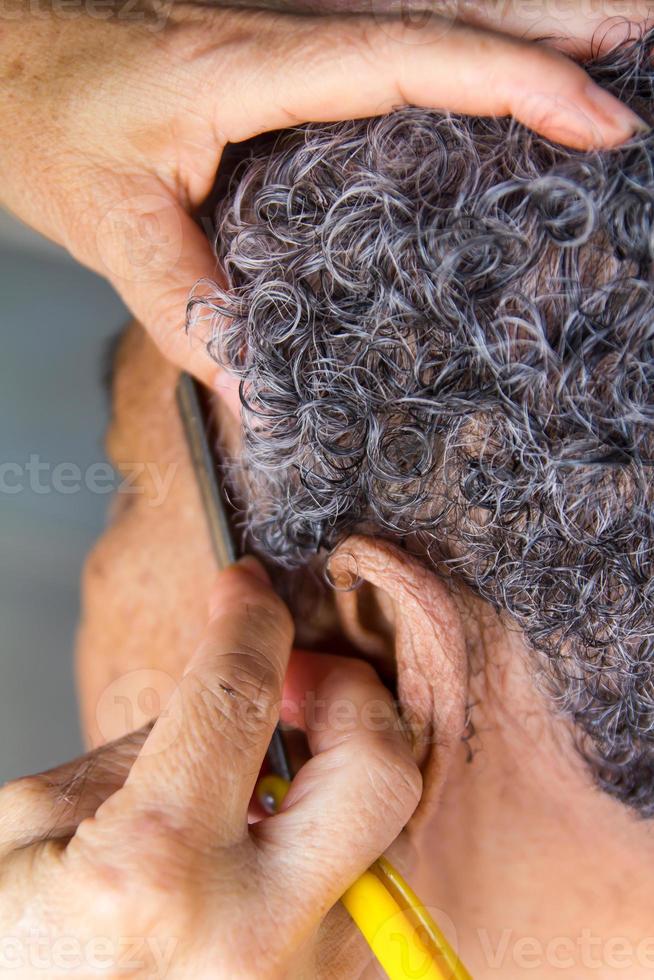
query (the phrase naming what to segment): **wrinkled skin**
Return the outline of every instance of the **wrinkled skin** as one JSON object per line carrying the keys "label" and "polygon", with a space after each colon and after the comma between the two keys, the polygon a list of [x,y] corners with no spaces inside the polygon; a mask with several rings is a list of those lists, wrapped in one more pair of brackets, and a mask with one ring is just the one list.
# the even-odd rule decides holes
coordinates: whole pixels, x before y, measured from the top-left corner
{"label": "wrinkled skin", "polygon": [[[438,911],[436,917],[455,932],[467,967],[477,977],[524,977],[540,955],[539,977],[612,977],[620,961],[617,939],[631,944],[629,977],[647,977],[652,973],[644,940],[651,934],[646,910],[652,842],[649,827],[597,791],[574,750],[568,726],[553,717],[528,676],[526,650],[519,634],[466,592],[451,590],[417,561],[374,539],[355,538],[345,542],[330,570],[338,588],[318,620],[329,637],[337,625],[351,644],[384,671],[388,657],[396,661],[400,698],[413,726],[414,753],[423,773],[424,792],[397,854],[424,900]],[[162,505],[152,508],[145,493],[117,509],[116,518],[89,558],[84,581],[84,613],[79,646],[79,668],[86,733],[92,744],[102,738],[98,720],[116,734],[125,713],[106,717],[104,690],[116,691],[136,705],[141,687],[160,671],[177,673],[185,661],[187,644],[202,629],[201,600],[211,576],[211,555],[174,401],[175,370],[165,364],[140,329],[134,327],[124,340],[117,367],[109,448],[115,462],[155,458],[178,463],[177,477]],[[358,976],[367,959],[358,937],[337,908],[322,929],[312,976]],[[238,437],[227,413],[218,408],[232,445]],[[355,572],[366,584],[356,591],[344,591]],[[433,739],[424,738],[428,718],[434,721]],[[465,728],[468,708],[473,727]]]}
{"label": "wrinkled skin", "polygon": [[[161,461],[161,482],[170,485],[166,494],[144,480],[139,492],[117,496],[112,523],[87,560],[83,581],[83,612],[78,645],[78,671],[85,737],[90,747],[127,732],[134,724],[143,723],[154,691],[163,701],[184,667],[189,653],[203,631],[207,589],[215,571],[206,526],[175,402],[176,370],[165,362],[140,327],[133,325],[122,340],[116,361],[112,419],[106,442],[113,462],[126,473],[136,461]],[[387,617],[393,618],[395,608],[402,609],[400,689],[405,707],[411,705],[414,753],[422,768],[425,781],[421,809],[426,816],[438,794],[464,722],[466,671],[464,643],[458,608],[441,582],[397,551],[360,539],[345,546],[341,559],[332,562],[331,576],[348,584],[354,543],[358,573],[365,567],[370,581],[386,584],[390,576],[397,586],[383,600]],[[341,907],[335,907],[322,929],[318,948],[307,953],[312,964],[308,976],[357,976],[370,960],[369,953]],[[396,656],[380,634],[377,620],[369,626],[356,607],[355,593],[339,592],[335,609],[329,602],[319,615],[325,632],[331,636],[338,627],[383,670],[386,658]],[[215,402],[215,413],[222,423],[223,442],[236,450],[239,430],[230,413]],[[394,845],[393,858],[407,870],[416,863],[414,833]],[[435,641],[443,652],[442,668],[426,686],[421,679],[431,668]],[[293,700],[297,681],[290,674],[285,695]],[[430,730],[434,717],[439,719],[436,737]],[[411,597],[418,586],[420,602]],[[422,821],[416,814],[415,833]]]}
{"label": "wrinkled skin", "polygon": [[[487,945],[497,949],[504,928],[513,929],[501,976],[524,974],[514,937],[578,936],[589,923],[602,938],[647,936],[649,837],[618,808],[597,794],[568,751],[566,729],[551,722],[523,672],[520,639],[464,596],[455,597],[419,564],[376,540],[346,542],[342,562],[353,562],[369,588],[340,595],[332,612],[350,640],[374,657],[396,660],[400,696],[413,722],[413,750],[422,781],[402,739],[385,736],[383,752],[366,727],[348,753],[323,743],[304,777],[304,788],[287,813],[248,831],[244,812],[270,727],[247,733],[222,726],[235,652],[248,654],[272,631],[277,636],[257,665],[278,664],[254,677],[256,694],[273,702],[292,639],[288,613],[256,574],[236,572],[219,584],[208,629],[205,610],[214,570],[174,408],[175,373],[137,333],[117,382],[123,392],[109,443],[117,463],[179,466],[156,507],[142,494],[118,499],[115,523],[88,563],[79,659],[85,726],[90,745],[119,739],[93,756],[7,787],[0,796],[3,935],[18,937],[46,927],[53,938],[119,939],[136,932],[165,952],[167,939],[178,939],[168,976],[357,976],[370,961],[361,941],[338,908],[315,940],[323,915],[350,881],[398,835],[424,793],[408,834],[420,892],[454,922],[464,956],[475,976],[495,975]],[[118,19],[35,17],[19,6],[0,27],[0,154],[2,203],[112,281],[168,357],[215,385],[215,367],[180,331],[189,285],[215,269],[209,246],[188,215],[210,190],[225,142],[296,121],[381,112],[403,99],[477,113],[512,113],[541,131],[576,146],[616,145],[640,125],[620,104],[590,97],[583,71],[553,51],[432,17],[420,28],[374,16],[314,19],[178,4],[162,33]],[[387,698],[369,669],[350,665],[337,670],[349,699]],[[168,710],[149,734],[125,735],[172,698],[185,705],[184,726],[169,731],[180,715]],[[470,768],[462,738],[467,704],[476,703],[478,763]],[[288,690],[321,689],[320,670],[295,669],[291,663]],[[543,34],[543,18],[528,22],[511,6],[505,25],[519,35]],[[497,24],[497,10],[472,6],[461,11],[471,22]],[[560,31],[588,43],[588,21],[573,15]],[[575,977],[599,973],[577,956],[571,968]],[[139,976],[153,975],[153,946],[147,946]],[[253,756],[217,750],[226,736]],[[198,642],[200,653],[180,687],[176,684]],[[561,975],[550,957],[538,976]],[[630,965],[630,978],[648,975],[640,962]],[[326,700],[345,692],[333,681]]]}
{"label": "wrinkled skin", "polygon": [[[0,899],[4,964],[24,978],[46,968],[48,977],[105,975],[147,977],[300,977],[313,974],[314,936],[326,911],[346,888],[399,834],[420,799],[421,779],[391,700],[371,668],[361,662],[308,654],[289,662],[294,623],[261,565],[250,557],[221,574],[210,597],[208,625],[168,703],[154,724],[101,747],[91,756],[45,774],[18,781],[3,788],[0,815],[0,867],[4,878]],[[249,803],[275,722],[283,678],[301,675],[323,704],[319,727],[299,706],[295,717],[306,730],[312,757],[295,779],[279,813],[247,823]],[[383,709],[384,728],[374,732],[365,724],[364,707],[373,700]],[[332,707],[345,699],[354,709],[346,730],[341,728]],[[376,815],[383,804],[387,817],[382,825]],[[301,849],[293,846],[298,838],[312,843]],[[34,936],[45,937],[36,950]],[[320,854],[320,875],[313,861]]]}
{"label": "wrinkled skin", "polygon": [[[66,246],[80,261],[108,277],[169,358],[212,385],[216,371],[200,345],[190,346],[181,331],[188,291],[196,280],[215,273],[210,244],[189,215],[210,193],[225,144],[299,122],[374,115],[406,102],[478,114],[511,114],[542,133],[574,147],[613,146],[627,139],[641,124],[632,111],[591,84],[582,69],[550,47],[531,45],[519,39],[553,33],[567,50],[588,46],[589,35],[612,5],[595,7],[589,18],[583,8],[521,14],[519,4],[495,6],[461,3],[462,22],[454,22],[452,4],[437,2],[425,18],[387,18],[388,0],[360,6],[364,13],[329,13],[329,5],[304,3],[299,8],[325,15],[298,17],[284,11],[233,9],[187,3],[159,4],[155,0],[103,3],[101,15],[31,14],[29,3],[19,0],[8,9],[0,30],[0,202],[48,237]],[[491,31],[500,25],[515,38]]]}

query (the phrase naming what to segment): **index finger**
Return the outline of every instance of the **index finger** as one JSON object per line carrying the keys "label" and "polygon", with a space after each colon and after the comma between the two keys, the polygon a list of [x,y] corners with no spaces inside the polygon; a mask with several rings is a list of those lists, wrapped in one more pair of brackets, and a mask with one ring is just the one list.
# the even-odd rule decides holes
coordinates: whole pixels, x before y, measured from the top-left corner
{"label": "index finger", "polygon": [[212,596],[212,617],[200,644],[189,665],[174,697],[154,726],[132,768],[121,795],[128,798],[131,812],[140,807],[171,814],[184,831],[185,839],[205,844],[219,843],[223,845],[234,843],[246,836],[248,805],[277,720],[283,680],[293,637],[293,623],[289,611],[275,593],[261,564],[248,557],[220,573]]}
{"label": "index finger", "polygon": [[554,141],[582,149],[616,146],[645,125],[632,111],[599,85],[578,65],[551,47],[431,16],[424,27],[405,26],[399,18],[382,16],[316,17],[295,18],[288,15],[258,17],[257,12],[248,12],[243,19],[247,39],[241,42],[237,64],[224,74],[215,111],[215,123],[228,140],[240,141],[263,132],[311,121],[335,121],[383,114],[399,106],[410,104],[466,114],[485,116],[513,115],[516,119]]}

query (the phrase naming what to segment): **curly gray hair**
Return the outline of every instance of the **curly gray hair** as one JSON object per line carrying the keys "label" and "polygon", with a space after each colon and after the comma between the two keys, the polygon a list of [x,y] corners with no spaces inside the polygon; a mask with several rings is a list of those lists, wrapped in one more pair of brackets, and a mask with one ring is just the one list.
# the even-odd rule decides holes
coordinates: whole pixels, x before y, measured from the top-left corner
{"label": "curly gray hair", "polygon": [[[481,596],[511,615],[544,665],[555,704],[576,723],[580,745],[600,785],[647,816],[654,813],[653,481],[650,466],[654,457],[654,135],[647,134],[614,151],[583,154],[554,145],[507,119],[466,118],[410,107],[377,119],[302,127],[256,147],[239,171],[218,216],[217,251],[229,277],[229,290],[217,288],[191,302],[189,315],[220,319],[209,351],[241,376],[249,501],[245,523],[255,546],[291,567],[356,530],[393,537],[457,574]],[[593,76],[648,118],[654,93],[653,32],[588,64]]]}

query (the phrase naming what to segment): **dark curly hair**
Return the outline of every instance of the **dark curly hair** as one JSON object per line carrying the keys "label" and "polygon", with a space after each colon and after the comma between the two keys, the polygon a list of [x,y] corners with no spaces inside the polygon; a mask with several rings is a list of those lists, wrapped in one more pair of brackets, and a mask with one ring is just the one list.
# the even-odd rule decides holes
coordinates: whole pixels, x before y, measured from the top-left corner
{"label": "dark curly hair", "polygon": [[[506,610],[525,633],[558,708],[576,723],[580,746],[601,786],[645,815],[654,814],[653,478],[654,440],[654,135],[646,134],[613,151],[585,153],[563,149],[506,118],[470,118],[407,107],[375,120],[300,127],[256,148],[241,167],[218,214],[217,253],[230,279],[228,291],[215,287],[192,301],[188,314],[219,320],[209,351],[241,376],[245,432],[244,460],[250,503],[245,519],[255,546],[288,566],[298,565],[355,530],[383,535],[417,548],[441,568],[445,565],[498,609]],[[653,32],[590,62],[590,74],[646,117],[654,99]]]}

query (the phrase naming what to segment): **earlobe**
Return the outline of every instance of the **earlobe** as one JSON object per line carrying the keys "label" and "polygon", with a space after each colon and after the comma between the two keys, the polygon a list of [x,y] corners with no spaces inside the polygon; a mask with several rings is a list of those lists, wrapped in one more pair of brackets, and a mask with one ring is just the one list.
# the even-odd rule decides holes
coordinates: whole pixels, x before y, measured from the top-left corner
{"label": "earlobe", "polygon": [[[354,535],[343,542],[330,557],[329,572],[337,590],[335,598],[345,634],[374,663],[383,664],[390,645],[394,648],[398,695],[424,777],[423,799],[412,823],[432,810],[441,792],[450,763],[464,733],[467,700],[468,670],[464,629],[458,607],[445,582],[419,560],[384,540]],[[372,586],[376,611],[374,629],[371,616]],[[361,587],[344,591],[357,582],[362,582]]]}

